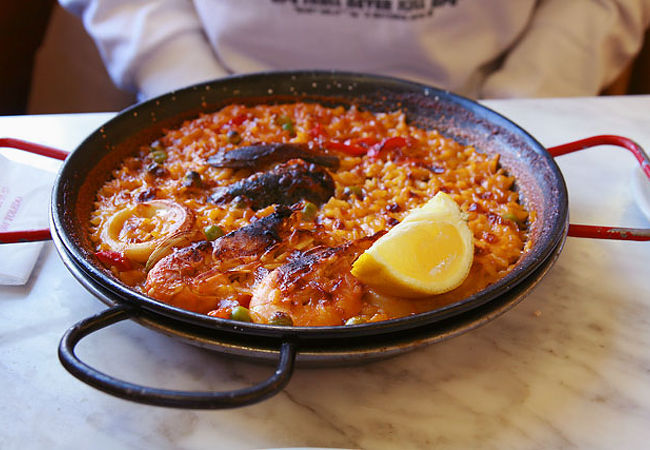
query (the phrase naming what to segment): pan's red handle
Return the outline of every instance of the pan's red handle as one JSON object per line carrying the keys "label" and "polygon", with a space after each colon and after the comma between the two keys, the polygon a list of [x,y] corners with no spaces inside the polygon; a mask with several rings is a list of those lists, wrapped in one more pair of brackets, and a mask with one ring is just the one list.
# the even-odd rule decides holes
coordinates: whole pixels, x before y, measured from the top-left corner
{"label": "pan's red handle", "polygon": [[[553,147],[547,149],[550,154],[555,157],[596,146],[605,145],[611,145],[621,147],[630,151],[635,157],[639,163],[643,172],[650,180],[650,159],[641,146],[630,139],[621,136],[613,135],[599,135]],[[581,225],[569,224],[568,235],[576,237],[622,240],[650,241],[650,229],[642,229],[601,226]]]}
{"label": "pan's red handle", "polygon": [[[13,138],[0,138],[0,147],[8,147],[56,159],[63,160],[67,157],[68,153],[64,151],[54,148]],[[11,243],[41,241],[51,239],[50,229],[40,229],[38,230],[17,231],[7,232],[0,232],[0,244]]]}
{"label": "pan's red handle", "polygon": [[55,148],[14,138],[0,138],[0,147],[4,147],[13,148],[55,159],[65,160],[69,153]]}

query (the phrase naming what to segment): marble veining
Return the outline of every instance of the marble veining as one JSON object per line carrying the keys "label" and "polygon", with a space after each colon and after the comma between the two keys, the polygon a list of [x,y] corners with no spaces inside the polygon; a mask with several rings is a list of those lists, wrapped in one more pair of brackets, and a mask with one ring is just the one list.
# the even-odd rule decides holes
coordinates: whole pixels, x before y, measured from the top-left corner
{"label": "marble veining", "polygon": [[[283,393],[257,405],[227,411],[186,411],[140,405],[103,394],[70,376],[59,363],[56,352],[59,339],[70,325],[106,308],[79,285],[61,263],[51,244],[47,244],[26,287],[0,287],[0,448],[5,449],[131,449],[255,449],[280,447],[495,449],[587,448],[592,449],[641,449],[650,447],[650,243],[605,241],[569,238],[555,266],[521,304],[497,319],[469,333],[383,361],[347,368],[298,369]],[[167,388],[204,390],[240,388],[267,378],[274,368],[233,359],[183,343],[125,321],[93,335],[79,344],[78,355],[102,370],[127,380]],[[490,101],[485,104],[507,115],[548,146],[596,134],[623,134],[650,148],[650,96],[638,97]],[[627,152],[607,147],[557,158],[569,189],[572,222],[650,227],[631,197],[628,183],[636,163]],[[0,135],[29,139],[70,150],[110,114],[0,117]]]}

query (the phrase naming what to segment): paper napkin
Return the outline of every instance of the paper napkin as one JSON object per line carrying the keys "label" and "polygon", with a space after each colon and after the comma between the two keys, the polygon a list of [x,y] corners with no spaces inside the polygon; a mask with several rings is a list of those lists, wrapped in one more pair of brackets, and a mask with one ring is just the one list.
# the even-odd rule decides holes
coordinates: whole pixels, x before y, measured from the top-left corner
{"label": "paper napkin", "polygon": [[[48,228],[49,201],[54,177],[53,173],[37,169],[28,165],[19,163],[0,155],[0,232]],[[34,243],[0,244],[0,285],[22,285],[27,282],[43,246],[43,241]]]}

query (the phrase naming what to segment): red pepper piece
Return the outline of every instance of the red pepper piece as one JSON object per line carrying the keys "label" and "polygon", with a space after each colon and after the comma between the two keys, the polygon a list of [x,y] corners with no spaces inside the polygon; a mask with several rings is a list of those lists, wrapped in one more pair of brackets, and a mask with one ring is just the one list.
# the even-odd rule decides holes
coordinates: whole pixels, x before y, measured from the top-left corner
{"label": "red pepper piece", "polygon": [[358,138],[351,141],[352,145],[357,145],[367,148],[365,149],[369,149],[376,145],[379,141],[376,138],[372,137],[366,137],[362,138]]}
{"label": "red pepper piece", "polygon": [[408,144],[407,140],[403,137],[396,136],[398,137],[393,137],[387,138],[382,141],[381,148],[383,150],[387,150],[389,151],[398,148],[402,148],[407,146]]}
{"label": "red pepper piece", "polygon": [[116,267],[120,271],[127,271],[132,269],[131,263],[122,253],[111,251],[99,251],[94,254],[104,265],[108,266],[112,266]]}
{"label": "red pepper piece", "polygon": [[325,147],[348,154],[354,156],[359,156],[367,154],[368,149],[364,147],[357,145],[350,144],[348,140],[344,143],[331,140],[333,141],[328,141],[325,145]]}
{"label": "red pepper piece", "polygon": [[243,113],[245,114],[240,114],[234,117],[227,122],[227,127],[230,128],[241,125],[244,122],[249,118],[249,114]]}
{"label": "red pepper piece", "polygon": [[392,137],[383,139],[379,145],[375,146],[368,151],[368,157],[375,158],[379,156],[380,152],[384,150],[389,151],[408,146],[408,141],[403,137],[395,136],[397,137]]}
{"label": "red pepper piece", "polygon": [[320,123],[317,122],[309,131],[309,134],[312,139],[319,139],[327,136],[327,133]]}

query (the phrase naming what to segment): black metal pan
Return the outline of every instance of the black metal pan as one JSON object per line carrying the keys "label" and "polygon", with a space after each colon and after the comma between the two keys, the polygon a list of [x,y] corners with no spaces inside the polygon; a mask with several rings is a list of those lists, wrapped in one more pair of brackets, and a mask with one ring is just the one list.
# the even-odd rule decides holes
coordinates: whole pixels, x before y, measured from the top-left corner
{"label": "black metal pan", "polygon": [[[349,364],[382,358],[460,334],[493,319],[520,301],[542,278],[559,254],[569,229],[567,194],[563,177],[549,152],[530,135],[508,119],[477,103],[449,92],[402,80],[363,74],[315,71],[311,72],[273,72],[230,77],[173,92],[125,110],[99,128],[65,159],[53,189],[49,231],[64,263],[75,277],[92,293],[111,307],[104,312],[76,324],[63,337],[59,350],[60,360],[71,373],[89,384],[115,395],[144,403],[185,408],[228,408],[257,402],[282,390],[291,376],[295,361],[306,364]],[[289,327],[237,322],[189,312],[147,297],[116,280],[95,260],[85,229],[96,191],[122,159],[135,148],[160,136],[164,130],[204,112],[212,112],[232,102],[248,104],[290,102],[310,101],[328,105],[352,105],[373,111],[404,110],[409,122],[420,127],[437,129],[445,135],[486,153],[499,153],[501,165],[516,177],[520,200],[538,215],[530,231],[533,247],[508,275],[474,295],[440,309],[382,322],[340,327]],[[188,392],[166,391],[130,384],[101,373],[79,360],[73,351],[77,342],[90,333],[124,319],[133,319],[146,326],[188,342],[230,354],[265,361],[279,361],[275,374],[257,386],[233,392]],[[574,228],[576,234],[648,239],[645,230],[583,229]],[[625,138],[616,137],[618,144],[602,137],[596,143],[614,143],[632,150],[639,160],[647,159],[640,148]],[[0,242],[47,237],[47,230],[25,235],[0,235]],[[566,152],[589,146],[595,142],[581,142],[558,149]],[[19,143],[13,146],[34,150],[34,146]],[[41,148],[37,152],[47,155],[52,150]],[[17,143],[0,140],[5,145]]]}

